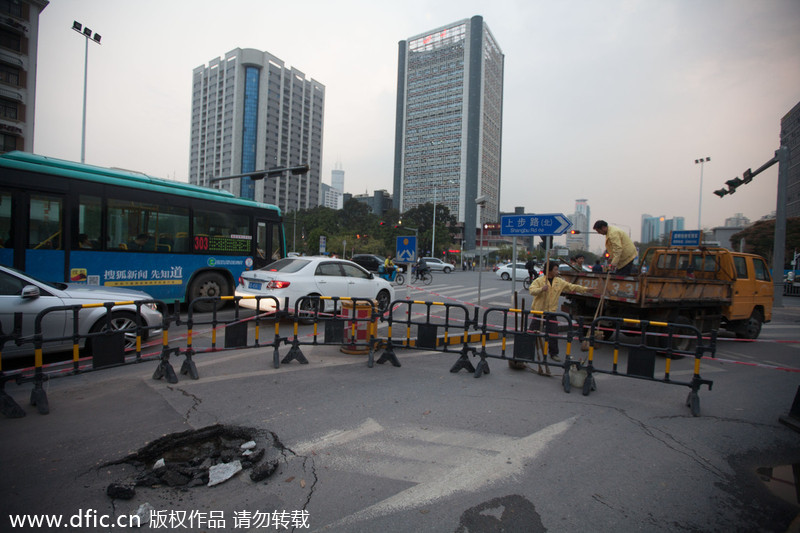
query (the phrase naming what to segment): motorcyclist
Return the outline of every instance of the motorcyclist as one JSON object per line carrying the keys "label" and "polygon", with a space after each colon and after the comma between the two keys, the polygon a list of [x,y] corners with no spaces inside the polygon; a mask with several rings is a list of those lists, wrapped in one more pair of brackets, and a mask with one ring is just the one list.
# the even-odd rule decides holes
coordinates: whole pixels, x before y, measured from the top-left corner
{"label": "motorcyclist", "polygon": [[396,270],[396,266],[393,260],[393,256],[390,255],[385,259],[384,264],[384,273],[388,280],[392,281],[394,278],[394,274]]}
{"label": "motorcyclist", "polygon": [[417,261],[415,271],[416,279],[419,280],[425,272],[430,271],[424,258],[420,256]]}

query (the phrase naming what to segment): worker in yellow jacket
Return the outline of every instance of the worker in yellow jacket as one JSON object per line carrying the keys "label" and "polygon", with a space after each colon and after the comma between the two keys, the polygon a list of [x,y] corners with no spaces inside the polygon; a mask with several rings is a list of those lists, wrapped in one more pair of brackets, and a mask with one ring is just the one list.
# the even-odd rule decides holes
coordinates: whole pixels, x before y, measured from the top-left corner
{"label": "worker in yellow jacket", "polygon": [[[533,298],[530,311],[557,312],[559,299],[564,290],[583,293],[592,292],[589,288],[581,285],[569,283],[559,276],[559,264],[552,261],[547,265],[547,273],[540,276],[532,282],[529,288],[529,292]],[[560,361],[557,337],[550,337],[548,345],[548,350],[551,360]],[[549,319],[546,323],[546,331],[553,336],[558,333],[558,321]],[[534,328],[542,331],[541,323],[543,319],[537,315],[534,319]]]}
{"label": "worker in yellow jacket", "polygon": [[629,275],[633,274],[633,262],[637,255],[637,251],[629,235],[622,230],[613,226],[609,226],[607,222],[603,220],[597,220],[593,227],[596,232],[606,237],[605,247],[609,255],[610,270],[618,275]]}

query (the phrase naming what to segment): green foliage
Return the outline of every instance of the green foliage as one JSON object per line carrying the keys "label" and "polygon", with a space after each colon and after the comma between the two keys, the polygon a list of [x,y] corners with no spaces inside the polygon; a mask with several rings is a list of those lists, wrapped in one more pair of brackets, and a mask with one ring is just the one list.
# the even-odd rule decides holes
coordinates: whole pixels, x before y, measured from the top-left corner
{"label": "green foliage", "polygon": [[[387,256],[395,253],[396,237],[403,235],[413,235],[414,231],[407,228],[417,228],[419,232],[419,250],[430,250],[432,231],[433,205],[429,203],[410,210],[401,215],[396,209],[388,209],[382,218],[372,214],[368,205],[351,198],[345,205],[343,210],[336,210],[321,206],[284,214],[284,223],[286,231],[287,250],[300,252],[309,255],[319,255],[319,236],[326,236],[326,251],[342,256],[343,248],[342,242],[346,241],[346,256],[350,257],[354,253],[370,253],[382,256]],[[456,220],[445,205],[437,205],[436,220],[437,229],[436,238],[437,257],[441,257],[441,251],[452,246]],[[403,224],[395,229],[401,219]]]}
{"label": "green foliage", "polygon": [[[744,251],[761,255],[771,263],[774,243],[775,219],[757,222],[749,227],[733,235],[730,240],[738,250],[738,244],[743,238],[745,243]],[[789,264],[795,251],[800,249],[800,217],[787,218],[786,225],[785,258],[784,268],[789,268]]]}

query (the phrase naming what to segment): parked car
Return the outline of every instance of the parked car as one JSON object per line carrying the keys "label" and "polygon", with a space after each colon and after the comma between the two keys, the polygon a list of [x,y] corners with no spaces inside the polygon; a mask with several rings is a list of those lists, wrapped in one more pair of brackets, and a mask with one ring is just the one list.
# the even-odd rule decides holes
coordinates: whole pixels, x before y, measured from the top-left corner
{"label": "parked car", "polygon": [[[307,256],[295,258],[283,258],[257,270],[244,272],[241,276],[235,292],[236,296],[271,296],[277,298],[282,307],[287,297],[289,300],[289,309],[293,310],[299,298],[307,296],[347,297],[377,300],[379,310],[384,311],[394,299],[394,289],[390,283],[351,261],[321,256]],[[274,311],[276,302],[270,298],[259,299],[261,311]],[[257,305],[255,298],[240,299],[240,306],[256,310]],[[315,300],[305,299],[301,301],[301,311],[314,311]],[[323,300],[324,304],[323,310],[332,309],[333,301]]]}
{"label": "parked car", "polygon": [[[2,349],[3,358],[34,354],[33,336],[35,332],[35,319],[41,311],[54,307],[115,302],[126,302],[152,299],[149,295],[141,291],[115,287],[91,286],[84,284],[47,282],[12,268],[0,265],[0,318],[3,333],[8,334],[14,329],[14,313],[22,313],[21,336],[31,340],[18,345],[12,341],[6,342]],[[137,309],[132,303],[112,307],[110,322],[112,329],[131,329],[125,336],[125,350],[135,349]],[[73,311],[54,311],[42,316],[42,335],[44,340],[71,336],[73,331]],[[108,328],[105,307],[84,308],[79,312],[78,333],[84,335],[100,332]],[[162,317],[155,304],[150,303],[139,306],[140,323],[150,329],[142,331],[142,339],[161,333]],[[43,353],[57,352],[72,349],[72,339],[44,343],[42,347]],[[91,351],[91,339],[81,339],[79,346],[84,347],[88,343]]]}
{"label": "parked car", "polygon": [[[358,264],[370,272],[379,273],[379,267],[384,264],[385,258],[372,254],[355,254],[351,260],[357,264]],[[399,271],[404,273],[405,269],[405,265],[400,264],[395,260],[396,265]]]}
{"label": "parked car", "polygon": [[445,273],[449,273],[453,271],[453,266],[449,263],[444,262],[439,259],[431,257],[423,257],[428,267],[432,271],[441,271]]}
{"label": "parked car", "polygon": [[501,279],[506,281],[511,279],[513,274],[515,280],[523,281],[528,276],[528,272],[525,266],[525,263],[509,263],[499,267],[496,272],[496,276]]}

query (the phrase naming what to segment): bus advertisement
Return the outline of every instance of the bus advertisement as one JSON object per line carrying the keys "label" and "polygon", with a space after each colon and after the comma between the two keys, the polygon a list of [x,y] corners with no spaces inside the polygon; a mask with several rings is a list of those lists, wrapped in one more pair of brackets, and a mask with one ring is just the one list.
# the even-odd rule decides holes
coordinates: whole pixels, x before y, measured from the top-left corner
{"label": "bus advertisement", "polygon": [[[262,267],[286,255],[284,230],[280,210],[275,206],[237,197],[230,192],[151,177],[131,171],[104,168],[19,152],[0,154],[0,264],[13,267],[45,280],[134,288],[166,302],[193,300],[202,296],[233,296],[239,275],[244,271]],[[208,310],[212,305],[199,305],[196,310]]]}

